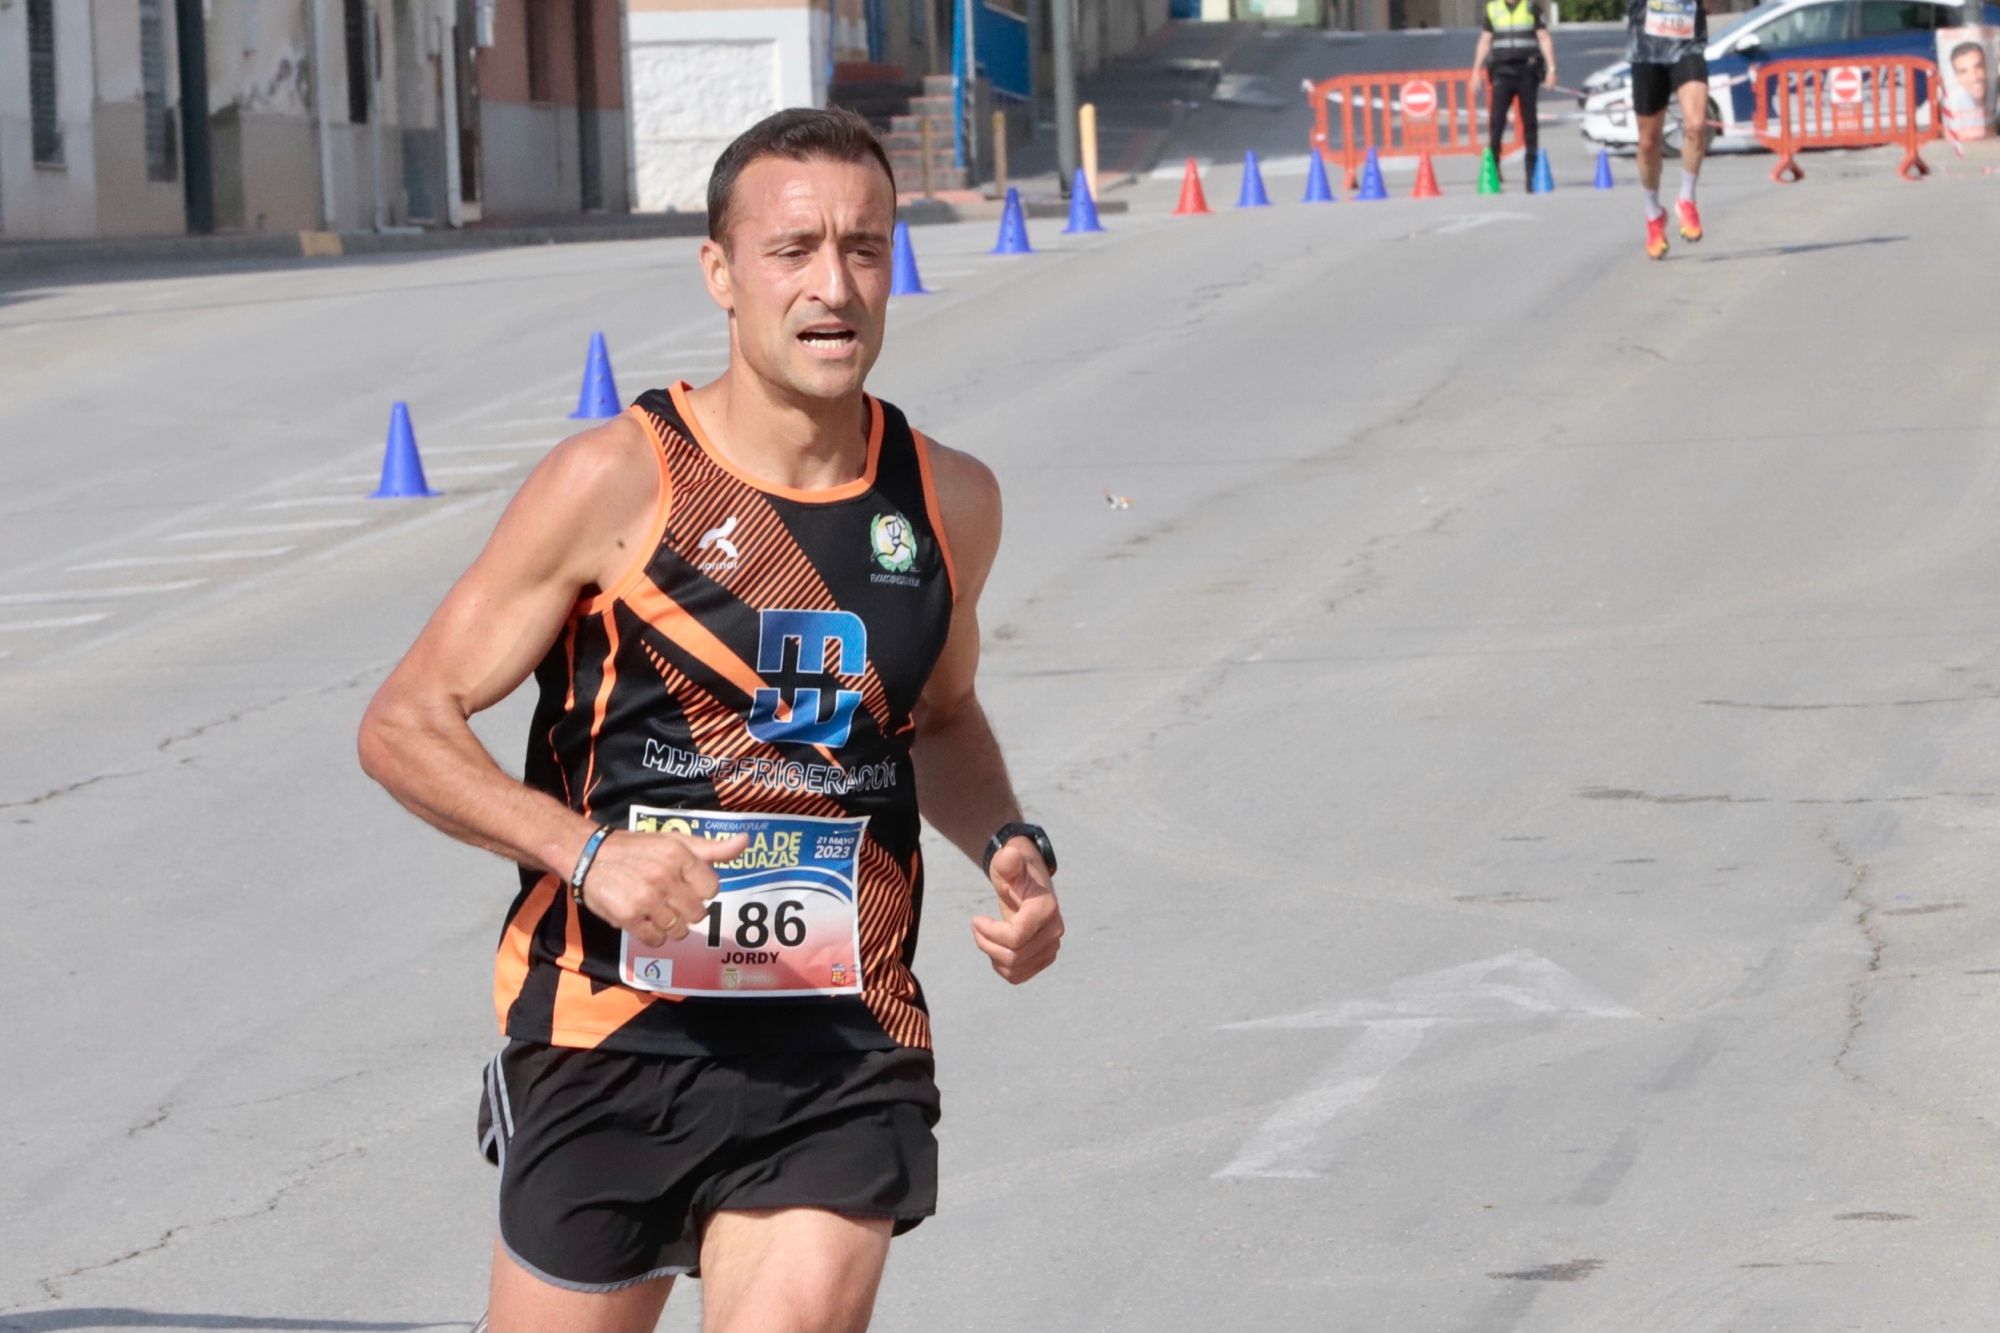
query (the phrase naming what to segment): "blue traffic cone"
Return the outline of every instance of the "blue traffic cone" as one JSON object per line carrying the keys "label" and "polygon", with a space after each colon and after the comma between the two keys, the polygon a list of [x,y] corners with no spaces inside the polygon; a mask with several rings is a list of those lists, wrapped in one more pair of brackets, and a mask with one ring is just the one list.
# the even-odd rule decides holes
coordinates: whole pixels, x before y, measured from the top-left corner
{"label": "blue traffic cone", "polygon": [[1245,153],[1242,184],[1236,207],[1241,208],[1271,206],[1262,178],[1256,153],[1252,150]]}
{"label": "blue traffic cone", "polygon": [[1016,187],[1009,187],[1004,204],[998,239],[996,245],[990,253],[998,255],[1032,254],[1033,250],[1028,238],[1023,210]]}
{"label": "blue traffic cone", "polygon": [[1100,222],[1085,172],[1080,166],[1075,172],[1071,193],[1070,213],[1064,234],[1106,231]]}
{"label": "blue traffic cone", "polygon": [[910,239],[907,222],[897,221],[893,235],[891,296],[928,294],[928,290],[922,284]]}
{"label": "blue traffic cone", "polygon": [[1547,150],[1540,150],[1537,154],[1530,190],[1531,193],[1545,193],[1553,191],[1555,187],[1552,176]]}
{"label": "blue traffic cone", "polygon": [[1607,150],[1601,148],[1597,157],[1594,186],[1598,190],[1609,190],[1615,187]]}
{"label": "blue traffic cone", "polygon": [[1355,197],[1361,200],[1379,200],[1388,198],[1384,185],[1377,152],[1374,147],[1370,147],[1365,160],[1360,188]]}
{"label": "blue traffic cone", "polygon": [[439,494],[428,487],[414,435],[406,402],[399,401],[394,404],[378,487],[369,498],[426,498]]}
{"label": "blue traffic cone", "polygon": [[622,410],[614,380],[604,337],[600,331],[592,334],[577,408],[569,415],[571,419],[601,419],[617,416]]}
{"label": "blue traffic cone", "polygon": [[1302,202],[1306,203],[1327,202],[1337,202],[1331,190],[1323,159],[1317,147],[1309,148],[1310,164],[1307,186]]}

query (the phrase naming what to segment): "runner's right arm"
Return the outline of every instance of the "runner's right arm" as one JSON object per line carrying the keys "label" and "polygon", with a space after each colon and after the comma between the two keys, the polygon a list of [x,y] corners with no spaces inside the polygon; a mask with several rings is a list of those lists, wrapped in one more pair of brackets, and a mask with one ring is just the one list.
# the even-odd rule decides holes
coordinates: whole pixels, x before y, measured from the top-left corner
{"label": "runner's right arm", "polygon": [[[595,823],[555,799],[528,787],[501,770],[469,726],[471,716],[501,701],[525,680],[557,637],[581,598],[620,579],[645,554],[660,476],[645,430],[626,416],[563,441],[535,469],[504,513],[486,547],[450,592],[369,705],[358,732],[361,767],[409,810],[455,838],[567,880]],[[740,851],[740,840],[709,843],[668,835],[609,838],[601,845],[586,881],[586,902],[597,915],[655,945],[684,934],[716,887],[710,864]]]}

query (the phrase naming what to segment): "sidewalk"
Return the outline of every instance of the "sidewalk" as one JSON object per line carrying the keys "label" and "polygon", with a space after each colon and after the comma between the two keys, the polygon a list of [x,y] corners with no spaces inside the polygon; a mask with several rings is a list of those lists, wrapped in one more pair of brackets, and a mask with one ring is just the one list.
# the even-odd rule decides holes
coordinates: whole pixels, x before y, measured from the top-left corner
{"label": "sidewalk", "polygon": [[[0,242],[0,288],[36,282],[129,276],[127,271],[165,266],[198,268],[247,262],[286,264],[346,257],[428,253],[590,242],[703,236],[706,232],[705,213],[567,215],[553,218],[486,222],[466,227],[385,232],[280,232]],[[906,198],[899,202],[899,218],[914,225],[958,220],[964,213],[949,201]]]}

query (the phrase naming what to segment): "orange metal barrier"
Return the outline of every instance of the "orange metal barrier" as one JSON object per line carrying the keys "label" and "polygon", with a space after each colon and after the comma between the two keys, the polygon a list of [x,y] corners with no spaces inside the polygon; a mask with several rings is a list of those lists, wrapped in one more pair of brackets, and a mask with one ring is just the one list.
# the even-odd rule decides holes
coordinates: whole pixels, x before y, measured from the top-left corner
{"label": "orange metal barrier", "polygon": [[[1311,142],[1329,161],[1339,160],[1345,168],[1348,190],[1356,188],[1358,168],[1372,146],[1380,158],[1480,154],[1486,146],[1486,107],[1491,97],[1490,84],[1481,79],[1477,89],[1465,68],[1457,69],[1350,74],[1328,79],[1311,86],[1309,94],[1316,113]],[[1513,135],[1503,146],[1503,155],[1522,147],[1518,109],[1510,111]],[[1337,151],[1331,135],[1336,127],[1340,133]]]}
{"label": "orange metal barrier", "polygon": [[1919,125],[1919,111],[1930,101],[1939,85],[1936,62],[1918,57],[1882,57],[1863,60],[1781,60],[1752,70],[1755,93],[1755,134],[1780,160],[1771,173],[1773,180],[1788,184],[1804,177],[1795,155],[1806,148],[1852,148],[1901,144],[1906,152],[1897,173],[1906,179],[1917,180],[1930,172],[1919,151],[1920,141],[1938,135],[1938,117],[1927,127]]}

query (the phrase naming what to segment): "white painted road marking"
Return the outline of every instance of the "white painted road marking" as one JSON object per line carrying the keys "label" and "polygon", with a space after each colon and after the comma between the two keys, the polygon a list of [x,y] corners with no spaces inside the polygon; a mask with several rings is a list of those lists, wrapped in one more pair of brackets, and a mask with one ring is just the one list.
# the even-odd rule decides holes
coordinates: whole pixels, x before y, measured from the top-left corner
{"label": "white painted road marking", "polygon": [[249,506],[250,511],[287,510],[297,508],[366,503],[374,498],[365,494],[343,493],[335,495],[321,495],[294,497],[264,502]]}
{"label": "white painted road marking", "polygon": [[1392,983],[1385,998],[1343,1002],[1333,1007],[1227,1025],[1224,1031],[1255,1031],[1360,1028],[1361,1032],[1304,1092],[1286,1100],[1254,1131],[1233,1160],[1215,1174],[1215,1178],[1313,1179],[1323,1174],[1318,1155],[1311,1151],[1327,1124],[1371,1094],[1385,1076],[1414,1054],[1429,1029],[1437,1024],[1495,1022],[1558,1015],[1629,1019],[1641,1016],[1605,996],[1549,960],[1522,950]]}
{"label": "white painted road marking", "polygon": [[66,602],[80,602],[161,594],[175,592],[198,586],[207,581],[203,578],[193,578],[164,583],[7,594],[0,595],[0,606],[51,604]]}
{"label": "white painted road marking", "polygon": [[1463,233],[1497,223],[1514,222],[1535,222],[1539,220],[1533,215],[1517,212],[1495,211],[1491,212],[1459,216],[1439,226],[1429,229],[1429,234],[1444,235]]}
{"label": "white painted road marking", "polygon": [[165,539],[171,541],[191,541],[359,527],[367,521],[362,518],[336,518],[199,530],[174,534]]}
{"label": "white painted road marking", "polygon": [[94,623],[108,618],[108,613],[100,612],[85,615],[18,622],[0,622],[0,632],[23,631],[80,626]]}
{"label": "white painted road marking", "polygon": [[425,447],[421,452],[427,456],[449,456],[488,453],[517,452],[549,452],[558,442],[553,435],[549,438],[530,441],[513,441],[484,444],[466,444],[431,447]]}
{"label": "white painted road marking", "polygon": [[292,544],[262,548],[196,552],[178,552],[155,555],[114,558],[68,567],[67,572],[91,572],[130,568],[140,568],[169,563],[216,562],[277,557],[296,549]]}
{"label": "white painted road marking", "polygon": [[[488,475],[517,469],[524,465],[519,461],[477,464],[469,463],[425,468],[426,479],[441,477]],[[347,483],[371,483],[378,479],[379,474],[375,472],[339,476],[333,481]]]}

